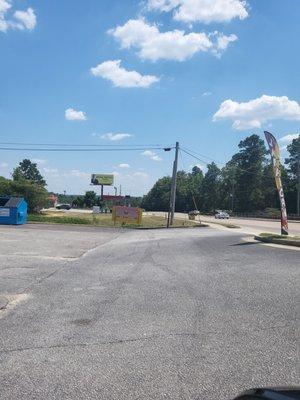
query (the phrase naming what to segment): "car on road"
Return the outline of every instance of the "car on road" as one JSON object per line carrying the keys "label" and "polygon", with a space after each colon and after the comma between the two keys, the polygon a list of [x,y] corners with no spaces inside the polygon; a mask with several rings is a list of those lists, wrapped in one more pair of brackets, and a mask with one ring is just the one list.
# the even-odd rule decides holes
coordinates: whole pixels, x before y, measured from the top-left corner
{"label": "car on road", "polygon": [[56,209],[61,210],[70,210],[72,208],[70,204],[61,204],[59,205],[58,206],[57,204]]}
{"label": "car on road", "polygon": [[223,211],[218,211],[217,213],[216,211],[215,218],[218,219],[229,219],[229,214],[227,212]]}

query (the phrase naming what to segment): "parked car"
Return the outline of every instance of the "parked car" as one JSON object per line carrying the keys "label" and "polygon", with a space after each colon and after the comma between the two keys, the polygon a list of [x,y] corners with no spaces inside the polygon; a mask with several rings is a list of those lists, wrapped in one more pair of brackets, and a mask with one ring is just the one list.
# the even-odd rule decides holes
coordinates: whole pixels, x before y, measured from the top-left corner
{"label": "parked car", "polygon": [[56,209],[61,210],[70,210],[72,208],[70,204],[61,204],[59,205],[58,206],[57,204]]}
{"label": "parked car", "polygon": [[223,211],[220,211],[216,213],[215,216],[216,219],[229,219],[229,215],[228,213]]}

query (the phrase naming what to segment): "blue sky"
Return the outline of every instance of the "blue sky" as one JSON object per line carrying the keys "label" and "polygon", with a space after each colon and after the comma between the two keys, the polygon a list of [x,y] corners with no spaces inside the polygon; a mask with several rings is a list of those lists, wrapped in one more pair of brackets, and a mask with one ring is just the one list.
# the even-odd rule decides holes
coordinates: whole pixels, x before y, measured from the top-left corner
{"label": "blue sky", "polygon": [[[269,129],[279,140],[285,156],[284,146],[299,132],[300,112],[300,57],[299,48],[300,26],[300,2],[296,0],[277,1],[263,0],[147,0],[88,0],[84,2],[75,0],[0,0],[0,75],[1,79],[0,102],[0,142],[114,144],[173,144],[177,139],[182,146],[213,158],[221,166],[236,152],[239,141],[252,133],[263,135],[263,129]],[[97,172],[115,172],[117,185],[122,184],[124,192],[134,195],[144,194],[160,176],[170,174],[173,154],[155,150],[142,155],[142,151],[106,153],[59,153],[20,151],[9,152],[0,150],[0,175],[7,176],[22,158],[36,159],[47,180],[49,190],[72,193],[81,193],[89,189],[89,174]],[[187,169],[198,162],[184,155],[178,167]]]}

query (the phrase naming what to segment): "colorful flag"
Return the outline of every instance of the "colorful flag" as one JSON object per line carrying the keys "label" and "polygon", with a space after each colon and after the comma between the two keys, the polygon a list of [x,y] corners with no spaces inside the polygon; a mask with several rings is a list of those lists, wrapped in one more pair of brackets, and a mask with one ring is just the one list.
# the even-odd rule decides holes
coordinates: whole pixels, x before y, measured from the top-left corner
{"label": "colorful flag", "polygon": [[269,148],[271,154],[276,185],[279,195],[280,204],[281,208],[281,235],[288,235],[288,225],[286,205],[284,195],[281,178],[281,173],[280,152],[278,144],[275,137],[271,133],[264,131],[265,135]]}

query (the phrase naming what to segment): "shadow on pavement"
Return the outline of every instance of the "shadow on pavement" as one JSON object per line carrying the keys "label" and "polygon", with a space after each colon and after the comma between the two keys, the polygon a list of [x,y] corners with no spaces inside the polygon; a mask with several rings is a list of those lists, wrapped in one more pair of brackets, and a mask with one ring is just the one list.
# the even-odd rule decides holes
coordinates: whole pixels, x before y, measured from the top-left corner
{"label": "shadow on pavement", "polygon": [[259,242],[239,242],[241,243],[237,243],[229,245],[230,246],[242,246],[255,245],[262,244]]}

